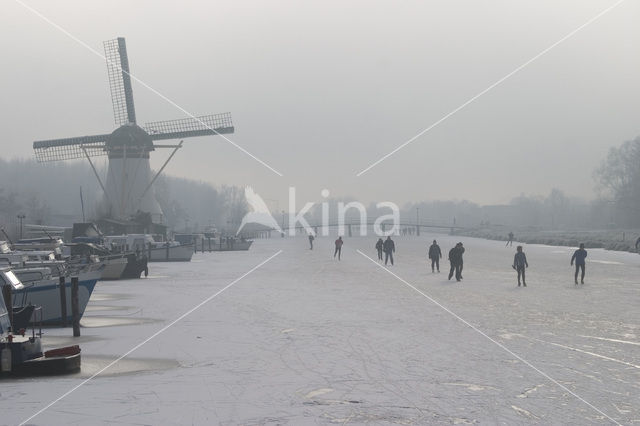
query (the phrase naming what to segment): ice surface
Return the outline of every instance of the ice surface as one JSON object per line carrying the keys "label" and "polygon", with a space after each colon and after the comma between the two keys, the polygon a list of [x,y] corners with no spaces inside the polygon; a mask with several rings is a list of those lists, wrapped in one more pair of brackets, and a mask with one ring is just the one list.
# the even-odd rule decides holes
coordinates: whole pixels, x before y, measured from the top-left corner
{"label": "ice surface", "polygon": [[[609,420],[357,253],[357,248],[375,258],[375,238],[345,238],[342,262],[332,259],[334,238],[317,238],[312,252],[305,237],[256,241],[250,251],[196,254],[192,263],[150,264],[150,279],[100,282],[90,302],[80,342],[86,370],[74,376],[1,381],[0,398],[3,425],[20,423],[112,361],[282,248],[284,252],[148,343],[29,422],[33,424],[360,424],[608,424]],[[511,268],[515,247],[504,248],[504,242],[434,235],[396,239],[396,273],[620,423],[640,423],[640,255],[589,249],[585,286],[574,286],[570,264],[571,248],[528,245],[524,247],[530,266],[527,272],[527,288],[516,288],[516,274]],[[466,244],[463,282],[447,281],[446,252],[460,239]],[[435,236],[443,248],[442,274],[432,274],[426,258],[427,247]],[[44,344],[58,345],[73,341],[70,330],[48,329]]]}

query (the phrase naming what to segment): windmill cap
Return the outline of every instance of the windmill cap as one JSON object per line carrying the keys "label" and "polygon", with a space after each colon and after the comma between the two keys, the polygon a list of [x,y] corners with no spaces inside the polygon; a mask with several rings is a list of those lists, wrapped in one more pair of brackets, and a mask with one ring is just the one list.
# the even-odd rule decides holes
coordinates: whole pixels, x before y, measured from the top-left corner
{"label": "windmill cap", "polygon": [[[114,158],[114,154],[118,159],[123,153],[123,147],[131,148],[135,150],[137,149],[144,148],[147,152],[153,150],[153,141],[150,135],[143,129],[137,125],[129,123],[122,126],[113,131],[107,138],[105,145],[108,152],[109,152],[110,158]],[[131,152],[131,156],[135,156],[136,152]]]}

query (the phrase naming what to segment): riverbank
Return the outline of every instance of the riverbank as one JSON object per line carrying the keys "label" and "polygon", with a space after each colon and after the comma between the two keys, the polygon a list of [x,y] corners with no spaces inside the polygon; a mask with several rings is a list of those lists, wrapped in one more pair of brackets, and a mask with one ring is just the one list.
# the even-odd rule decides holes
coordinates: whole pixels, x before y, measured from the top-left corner
{"label": "riverbank", "polygon": [[607,250],[631,252],[636,253],[635,243],[640,233],[640,229],[614,230],[586,230],[564,231],[539,230],[531,229],[514,229],[512,230],[501,227],[493,228],[469,229],[456,231],[456,234],[471,237],[502,241],[507,241],[509,232],[514,232],[514,242],[530,244],[542,244],[556,246],[562,246],[577,247],[580,243],[584,243],[586,248],[603,248]]}

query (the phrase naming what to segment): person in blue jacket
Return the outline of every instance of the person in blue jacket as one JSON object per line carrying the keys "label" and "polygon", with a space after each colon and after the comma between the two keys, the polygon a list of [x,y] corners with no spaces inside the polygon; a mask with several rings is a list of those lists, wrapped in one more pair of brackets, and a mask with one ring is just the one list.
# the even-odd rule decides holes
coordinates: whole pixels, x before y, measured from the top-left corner
{"label": "person in blue jacket", "polygon": [[587,252],[584,248],[584,244],[580,243],[579,249],[575,251],[571,259],[571,265],[575,264],[575,274],[574,279],[576,286],[578,283],[578,274],[581,270],[581,284],[584,284],[584,280],[586,263],[585,260],[587,256]]}

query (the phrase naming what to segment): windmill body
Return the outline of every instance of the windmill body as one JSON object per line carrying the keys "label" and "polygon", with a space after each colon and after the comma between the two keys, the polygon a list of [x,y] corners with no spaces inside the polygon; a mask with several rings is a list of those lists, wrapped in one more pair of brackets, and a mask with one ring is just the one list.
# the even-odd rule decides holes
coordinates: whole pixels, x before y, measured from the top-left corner
{"label": "windmill body", "polygon": [[122,218],[131,217],[139,211],[150,213],[152,218],[156,222],[160,222],[162,217],[162,211],[152,188],[146,190],[152,179],[152,173],[149,160],[150,152],[154,150],[152,138],[141,128],[134,124],[125,124],[117,129],[107,138],[106,143],[109,161],[105,189],[105,197],[110,210],[108,214],[113,217],[118,217]]}
{"label": "windmill body", "polygon": [[[37,160],[41,162],[86,158],[89,162],[104,193],[105,216],[110,218],[126,220],[140,212],[149,213],[154,223],[161,223],[163,219],[162,211],[153,191],[153,183],[176,152],[182,145],[182,141],[176,145],[158,145],[154,141],[231,133],[235,132],[230,113],[148,123],[141,127],[137,125],[134,105],[126,46],[124,38],[118,38],[104,43],[115,121],[119,127],[110,134],[106,134],[39,141],[34,142],[33,147]],[[173,151],[159,171],[154,174],[150,166],[150,153],[159,148],[172,148]],[[108,155],[108,167],[106,185],[101,179],[91,159],[92,157]]]}

